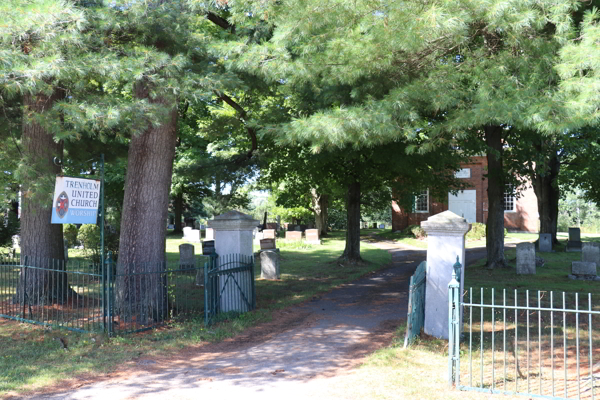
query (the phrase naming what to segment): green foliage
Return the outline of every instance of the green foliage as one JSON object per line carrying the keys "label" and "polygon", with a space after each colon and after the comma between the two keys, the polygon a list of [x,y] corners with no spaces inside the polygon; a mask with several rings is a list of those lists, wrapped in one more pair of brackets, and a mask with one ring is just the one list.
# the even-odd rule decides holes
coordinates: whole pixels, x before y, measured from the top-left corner
{"label": "green foliage", "polygon": [[5,246],[12,246],[12,236],[18,234],[20,229],[20,222],[15,213],[9,211],[6,216],[0,219],[0,247]]}
{"label": "green foliage", "polygon": [[600,210],[594,202],[586,198],[585,193],[581,189],[567,192],[559,202],[558,230],[562,232],[567,232],[569,227],[580,227],[582,232],[593,233],[598,233],[600,230]]}
{"label": "green foliage", "polygon": [[[478,222],[470,224],[472,225],[471,229],[467,234],[466,236],[467,240],[479,240],[484,237],[486,236],[486,225],[482,223],[476,223]],[[506,237],[506,233],[505,231],[505,235]]]}
{"label": "green foliage", "polygon": [[407,235],[411,235],[415,237],[417,239],[423,239],[427,237],[427,234],[424,229],[419,226],[421,225],[410,225],[408,226],[402,230],[402,234]]}
{"label": "green foliage", "polygon": [[345,230],[347,226],[347,213],[345,209],[337,207],[335,208],[330,208],[329,211],[328,223],[329,227],[333,230]]}
{"label": "green foliage", "polygon": [[88,257],[89,257],[93,264],[100,264],[100,240],[101,240],[99,227],[97,225],[89,224],[85,224],[81,226],[77,235],[77,239],[84,247],[86,253]]}
{"label": "green foliage", "polygon": [[63,227],[63,235],[64,237],[68,242],[69,247],[72,247],[76,245],[78,233],[79,231],[76,225],[72,224],[64,224]]}

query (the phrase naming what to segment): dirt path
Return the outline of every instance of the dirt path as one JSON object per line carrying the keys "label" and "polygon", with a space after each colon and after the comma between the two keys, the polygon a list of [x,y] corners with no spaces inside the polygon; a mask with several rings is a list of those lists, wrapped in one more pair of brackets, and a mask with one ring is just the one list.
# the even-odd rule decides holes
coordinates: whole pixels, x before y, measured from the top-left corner
{"label": "dirt path", "polygon": [[[423,250],[401,248],[390,242],[377,242],[378,246],[392,253],[392,265],[388,268],[349,284],[304,304],[278,312],[273,322],[255,327],[232,339],[194,349],[187,349],[172,357],[163,359],[139,359],[134,366],[118,371],[107,380],[63,389],[57,392],[33,395],[27,398],[60,399],[180,399],[219,398],[230,399],[237,395],[244,399],[304,399],[311,396],[316,398],[341,399],[363,398],[364,394],[344,392],[333,382],[344,374],[352,373],[352,368],[360,363],[364,356],[390,343],[396,328],[406,317],[408,282],[411,275],[427,253]],[[481,251],[471,250],[467,252],[467,261],[481,257]],[[331,387],[338,387],[331,393]]]}

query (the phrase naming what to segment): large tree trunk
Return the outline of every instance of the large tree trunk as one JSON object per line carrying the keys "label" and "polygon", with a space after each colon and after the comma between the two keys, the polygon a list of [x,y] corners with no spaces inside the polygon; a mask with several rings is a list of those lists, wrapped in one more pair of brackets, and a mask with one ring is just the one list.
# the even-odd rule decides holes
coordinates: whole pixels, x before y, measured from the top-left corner
{"label": "large tree trunk", "polygon": [[183,231],[182,221],[183,211],[183,192],[181,192],[176,195],[174,203],[174,215],[175,213],[174,233],[182,233]]}
{"label": "large tree trunk", "polygon": [[347,220],[346,243],[345,250],[340,258],[342,261],[353,262],[359,262],[363,261],[360,255],[360,203],[361,191],[360,182],[354,181],[348,185],[347,198]]}
{"label": "large tree trunk", "polygon": [[[533,180],[533,188],[537,198],[538,210],[540,218],[540,227],[539,234],[543,233],[552,234],[552,243],[558,244],[557,237],[558,211],[560,193],[557,180],[560,168],[560,163],[557,155],[553,155],[549,161],[547,166],[536,165],[536,172]],[[538,150],[542,151],[541,146]]]}
{"label": "large tree trunk", "polygon": [[315,218],[315,225],[319,232],[320,237],[325,237],[328,235],[327,228],[328,206],[329,200],[329,195],[319,194],[315,189],[311,189],[312,206]]}
{"label": "large tree trunk", "polygon": [[489,268],[506,267],[507,265],[504,255],[504,216],[503,197],[506,188],[503,167],[503,141],[502,143],[503,129],[501,126],[485,126],[485,138],[488,148],[487,152],[488,170],[488,217],[486,229],[487,267]]}
{"label": "large tree trunk", "polygon": [[[52,107],[53,103],[61,98],[60,93],[56,92],[50,97],[39,94],[35,96],[25,95],[23,99],[24,109],[24,117],[22,131],[22,138],[24,162],[27,167],[26,175],[22,181],[21,228],[21,257],[25,265],[64,270],[63,230],[61,224],[51,224],[54,182],[56,175],[61,173],[61,168],[53,162],[54,156],[62,160],[63,146],[62,142],[55,142],[52,136],[40,125],[30,119],[37,114],[41,115]],[[27,268],[21,271],[16,301],[34,304],[60,302],[67,299],[67,277],[65,273],[49,273],[43,270]]]}
{"label": "large tree trunk", "polygon": [[[157,127],[149,123],[143,134],[132,137],[129,149],[122,217],[117,275],[151,272],[151,274],[118,276],[116,291],[116,311],[122,319],[129,320],[135,317],[136,322],[146,323],[153,319],[166,317],[167,303],[164,274],[159,274],[165,270],[166,225],[173,161],[175,152],[177,112],[175,99],[158,98],[149,100],[150,102],[162,104],[169,112],[168,119]],[[135,87],[135,97],[140,98],[148,98],[148,85],[139,83]]]}

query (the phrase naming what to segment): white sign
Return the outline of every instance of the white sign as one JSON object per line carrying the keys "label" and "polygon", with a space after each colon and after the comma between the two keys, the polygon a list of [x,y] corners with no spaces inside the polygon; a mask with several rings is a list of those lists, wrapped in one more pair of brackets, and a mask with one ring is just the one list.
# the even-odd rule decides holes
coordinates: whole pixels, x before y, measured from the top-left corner
{"label": "white sign", "polygon": [[98,209],[100,201],[100,194],[101,180],[96,180],[65,177],[56,177],[54,197],[52,208],[52,218],[51,223],[56,224],[96,224]]}
{"label": "white sign", "polygon": [[469,168],[463,168],[455,173],[455,177],[458,178],[470,178],[471,176],[471,169]]}

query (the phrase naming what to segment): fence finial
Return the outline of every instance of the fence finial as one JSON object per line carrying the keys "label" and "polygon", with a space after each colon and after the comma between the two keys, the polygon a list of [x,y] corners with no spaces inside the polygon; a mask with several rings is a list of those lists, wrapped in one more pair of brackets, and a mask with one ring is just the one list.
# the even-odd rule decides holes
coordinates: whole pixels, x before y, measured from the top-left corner
{"label": "fence finial", "polygon": [[461,278],[461,275],[460,270],[462,266],[460,262],[459,261],[459,257],[457,254],[457,260],[455,264],[453,266],[452,278],[457,280],[457,282],[460,282]]}

